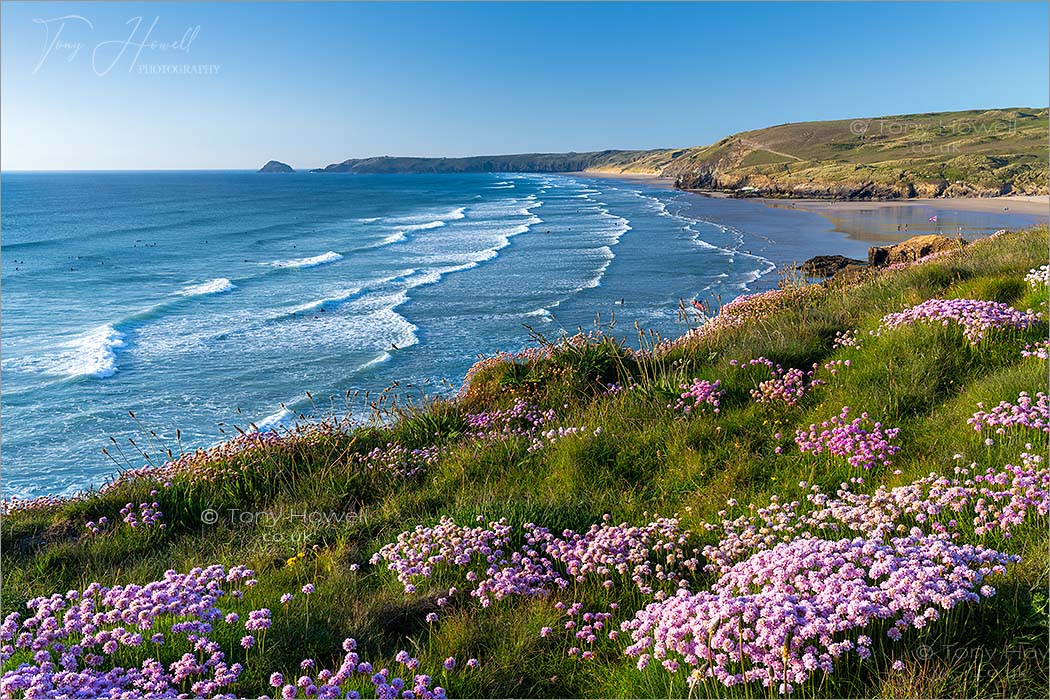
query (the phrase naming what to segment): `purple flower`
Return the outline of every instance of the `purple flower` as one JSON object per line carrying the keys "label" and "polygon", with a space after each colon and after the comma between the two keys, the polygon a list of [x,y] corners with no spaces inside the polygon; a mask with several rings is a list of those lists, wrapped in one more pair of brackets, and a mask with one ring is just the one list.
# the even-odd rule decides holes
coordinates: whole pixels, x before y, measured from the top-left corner
{"label": "purple flower", "polygon": [[880,464],[886,466],[890,465],[890,457],[898,452],[900,448],[888,442],[897,436],[899,429],[891,428],[883,430],[881,423],[875,422],[868,428],[869,418],[867,412],[852,421],[848,421],[849,407],[843,407],[841,414],[819,425],[813,424],[806,430],[800,429],[796,431],[795,441],[801,451],[816,454],[825,452],[840,457],[844,457],[850,466],[870,469]]}
{"label": "purple flower", "polygon": [[882,326],[886,328],[894,328],[921,322],[932,322],[945,326],[956,324],[962,327],[964,336],[970,343],[975,345],[982,341],[990,331],[1013,329],[1021,330],[1028,329],[1043,316],[1032,311],[1020,312],[1006,304],[989,301],[962,299],[932,299],[899,312],[886,315],[882,320]]}

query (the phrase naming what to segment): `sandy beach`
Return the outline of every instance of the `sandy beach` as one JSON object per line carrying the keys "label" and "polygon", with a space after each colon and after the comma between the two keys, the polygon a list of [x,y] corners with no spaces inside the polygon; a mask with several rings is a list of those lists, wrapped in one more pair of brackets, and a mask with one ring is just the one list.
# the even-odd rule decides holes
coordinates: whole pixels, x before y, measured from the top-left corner
{"label": "sandy beach", "polygon": [[653,173],[624,173],[612,171],[606,171],[588,170],[586,171],[564,173],[567,175],[572,175],[585,177],[643,182],[659,186],[664,184],[669,188],[673,188],[674,179]]}
{"label": "sandy beach", "polygon": [[877,201],[846,201],[787,199],[762,199],[767,205],[777,207],[800,208],[824,214],[829,214],[886,208],[924,206],[944,209],[986,212],[996,212],[1009,211],[1014,213],[1050,216],[1050,196],[1044,195],[1025,196],[1021,195],[997,197],[951,198],[893,200]]}

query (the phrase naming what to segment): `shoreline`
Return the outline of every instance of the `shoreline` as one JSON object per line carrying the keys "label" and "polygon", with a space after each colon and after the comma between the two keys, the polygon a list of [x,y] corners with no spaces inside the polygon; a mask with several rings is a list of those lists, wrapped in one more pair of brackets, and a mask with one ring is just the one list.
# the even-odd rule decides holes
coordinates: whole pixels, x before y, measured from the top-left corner
{"label": "shoreline", "polygon": [[582,177],[589,177],[599,179],[607,179],[622,180],[630,182],[644,182],[650,184],[666,185],[673,189],[674,179],[669,177],[654,173],[624,173],[608,171],[594,171],[586,170],[560,173],[564,175]]}
{"label": "shoreline", "polygon": [[[688,215],[713,224],[737,230],[740,236],[739,251],[749,254],[756,253],[779,267],[796,265],[817,255],[838,255],[865,260],[871,247],[897,244],[917,235],[934,234],[977,240],[1004,228],[1013,229],[1029,227],[1050,221],[1050,197],[1010,195],[992,198],[952,198],[893,200],[833,200],[736,197],[727,192],[674,188],[672,179],[653,174],[584,171],[565,174],[596,179],[620,180],[626,184],[684,193]],[[750,288],[759,290],[769,285],[769,274]]]}
{"label": "shoreline", "polygon": [[1044,215],[1050,217],[1050,195],[1006,195],[998,197],[921,198],[894,200],[843,200],[781,199],[759,198],[765,205],[776,208],[801,208],[819,213],[849,212],[857,210],[923,206],[951,210],[961,210],[994,213],[1006,211],[1022,214]]}
{"label": "shoreline", "polygon": [[1050,216],[1050,195],[1005,195],[993,197],[957,197],[862,200],[752,197],[739,197],[729,192],[712,190],[682,189],[682,191],[714,199],[731,199],[756,201],[775,208],[800,208],[821,213],[838,211],[915,206],[939,207],[943,209],[975,211],[995,213],[1006,210],[1016,213]]}

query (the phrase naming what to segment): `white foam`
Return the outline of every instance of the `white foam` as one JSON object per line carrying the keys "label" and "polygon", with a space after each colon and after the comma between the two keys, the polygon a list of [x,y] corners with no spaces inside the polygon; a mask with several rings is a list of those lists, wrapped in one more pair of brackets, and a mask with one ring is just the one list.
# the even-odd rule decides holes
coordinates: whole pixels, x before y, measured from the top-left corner
{"label": "white foam", "polygon": [[180,291],[179,295],[187,297],[220,294],[234,290],[236,287],[228,278],[217,278],[204,283],[189,286]]}
{"label": "white foam", "polygon": [[341,260],[343,256],[333,251],[329,251],[320,255],[306,258],[296,259],[285,261],[278,261],[271,264],[275,267],[286,268],[308,268],[333,263]]}
{"label": "white foam", "polygon": [[[407,241],[409,232],[430,230],[446,226],[448,222],[462,219],[466,217],[466,207],[458,207],[444,214],[436,215],[415,215],[387,218],[386,222],[394,225],[397,230],[377,242],[363,247],[363,249],[371,249],[380,248]],[[433,219],[428,221],[420,221],[423,219]]]}
{"label": "white foam", "polygon": [[402,233],[407,231],[428,230],[445,226],[447,222],[444,220],[437,220],[421,224],[409,225],[404,226],[401,230]]}
{"label": "white foam", "polygon": [[392,359],[392,355],[388,352],[383,352],[378,356],[358,367],[358,371],[366,369],[375,365],[382,364]]}
{"label": "white foam", "polygon": [[117,361],[116,350],[125,346],[126,335],[109,324],[99,327],[81,338],[66,344],[70,351],[59,356],[64,374],[71,377],[90,377],[103,378],[111,376],[117,372]]}
{"label": "white foam", "polygon": [[442,213],[436,213],[432,210],[423,213],[400,216],[386,217],[382,221],[389,224],[400,227],[405,227],[422,224],[425,224],[424,228],[435,226],[435,222],[447,222],[459,220],[466,217],[466,207],[457,207]]}
{"label": "white foam", "polygon": [[260,421],[255,422],[254,424],[258,432],[266,432],[273,431],[279,428],[285,428],[289,427],[295,423],[295,414],[287,408],[282,407],[282,409],[266,417]]}
{"label": "white foam", "polygon": [[377,244],[371,247],[382,247],[407,240],[407,237],[404,230],[399,230],[383,239]]}
{"label": "white foam", "polygon": [[532,311],[527,312],[523,315],[530,317],[541,317],[546,322],[551,322],[554,320],[552,312],[549,309],[541,307]]}
{"label": "white foam", "polygon": [[361,288],[351,288],[341,293],[331,297],[327,297],[298,306],[292,309],[290,313],[294,314],[315,311],[325,310],[336,307],[344,303],[360,292]]}
{"label": "white foam", "polygon": [[117,372],[117,357],[116,350],[126,345],[126,335],[111,325],[107,324],[99,327],[80,337],[59,345],[60,351],[47,355],[4,358],[1,364],[5,372],[15,370],[70,378],[87,377],[103,378],[111,376]]}

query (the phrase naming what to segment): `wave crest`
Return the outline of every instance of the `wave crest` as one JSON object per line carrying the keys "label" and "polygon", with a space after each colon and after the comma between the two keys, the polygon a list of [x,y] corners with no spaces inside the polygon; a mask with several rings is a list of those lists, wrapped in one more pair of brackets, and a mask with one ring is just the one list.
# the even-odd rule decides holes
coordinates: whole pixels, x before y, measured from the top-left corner
{"label": "wave crest", "polygon": [[308,268],[333,263],[343,259],[342,255],[333,251],[329,251],[318,256],[282,261],[278,261],[271,264],[275,267],[284,268]]}
{"label": "wave crest", "polygon": [[186,297],[219,294],[234,290],[236,287],[228,278],[218,278],[203,283],[189,286],[180,291],[178,295]]}

